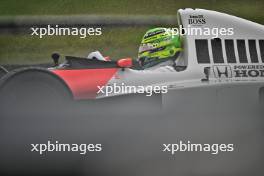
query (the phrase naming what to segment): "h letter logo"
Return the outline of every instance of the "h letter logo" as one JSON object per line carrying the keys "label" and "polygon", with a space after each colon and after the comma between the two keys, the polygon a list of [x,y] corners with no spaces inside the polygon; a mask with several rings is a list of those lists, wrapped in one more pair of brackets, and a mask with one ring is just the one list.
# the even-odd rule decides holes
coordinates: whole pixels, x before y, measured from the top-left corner
{"label": "h letter logo", "polygon": [[213,68],[215,77],[218,78],[232,78],[232,71],[230,66],[224,65],[222,66],[214,66]]}

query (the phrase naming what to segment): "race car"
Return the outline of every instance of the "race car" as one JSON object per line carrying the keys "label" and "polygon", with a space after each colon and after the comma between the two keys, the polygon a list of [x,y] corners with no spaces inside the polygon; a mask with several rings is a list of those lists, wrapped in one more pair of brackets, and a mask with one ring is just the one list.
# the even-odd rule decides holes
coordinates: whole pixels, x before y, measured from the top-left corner
{"label": "race car", "polygon": [[[231,104],[240,106],[241,102],[248,102],[243,105],[259,102],[260,97],[263,97],[264,77],[264,26],[238,17],[213,11],[198,9],[180,9],[178,12],[178,24],[187,30],[193,30],[197,32],[197,28],[211,32],[182,36],[183,45],[184,47],[183,56],[186,69],[179,72],[158,72],[154,70],[148,71],[132,69],[132,59],[128,58],[115,61],[109,61],[109,59],[88,59],[85,57],[80,57],[66,56],[64,64],[58,65],[58,57],[54,57],[56,66],[52,68],[45,68],[29,67],[16,70],[9,72],[1,79],[0,88],[0,95],[5,101],[21,99],[28,99],[28,94],[33,94],[32,98],[42,95],[46,97],[56,97],[55,99],[87,100],[111,98],[128,94],[133,95],[139,92],[138,88],[153,86],[161,87],[166,86],[168,90],[166,93],[159,92],[159,100],[163,107],[171,109],[178,107],[180,111],[185,105],[196,107],[203,107],[198,109],[205,109],[213,104],[218,107],[221,104],[229,106]],[[117,86],[132,86],[137,87],[131,92],[108,92],[109,89],[112,90]],[[226,28],[228,32],[223,32]],[[146,89],[142,92],[146,93]]]}

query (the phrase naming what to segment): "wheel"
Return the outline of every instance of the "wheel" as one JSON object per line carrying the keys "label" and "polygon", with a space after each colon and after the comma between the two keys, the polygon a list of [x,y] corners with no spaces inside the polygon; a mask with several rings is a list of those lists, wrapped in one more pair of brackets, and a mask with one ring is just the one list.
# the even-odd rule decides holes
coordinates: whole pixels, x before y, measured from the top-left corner
{"label": "wheel", "polygon": [[6,74],[9,72],[4,68],[5,67],[0,66],[0,78],[1,78]]}
{"label": "wheel", "polygon": [[22,68],[8,73],[0,82],[0,96],[1,112],[13,112],[18,114],[21,113],[37,113],[56,110],[61,107],[69,101],[70,101],[72,97],[71,92],[68,87],[63,80],[51,72],[45,69],[41,68]]}
{"label": "wheel", "polygon": [[[3,167],[7,169],[1,169],[2,175],[17,175],[20,171],[31,174],[31,171],[28,166],[33,164],[35,168],[33,172],[39,173],[38,170],[45,170],[44,165],[42,168],[43,160],[40,158],[36,157],[28,162],[27,157],[33,154],[24,148],[32,143],[35,143],[51,138],[62,137],[69,138],[67,135],[68,130],[67,126],[70,120],[63,115],[67,114],[63,110],[63,108],[67,109],[66,104],[72,99],[71,94],[66,84],[58,77],[51,72],[47,70],[39,68],[26,68],[15,70],[10,72],[0,80],[0,113],[1,145],[1,157],[0,162]],[[58,168],[53,166],[48,162],[44,162],[51,171],[55,172]],[[8,169],[19,163],[23,163],[23,167],[18,167],[13,170]],[[18,141],[15,145],[9,144],[10,141]],[[14,156],[18,158],[17,160],[13,160]],[[51,159],[51,163],[56,162]],[[23,168],[28,167],[28,171]],[[66,135],[61,134],[64,131]]]}

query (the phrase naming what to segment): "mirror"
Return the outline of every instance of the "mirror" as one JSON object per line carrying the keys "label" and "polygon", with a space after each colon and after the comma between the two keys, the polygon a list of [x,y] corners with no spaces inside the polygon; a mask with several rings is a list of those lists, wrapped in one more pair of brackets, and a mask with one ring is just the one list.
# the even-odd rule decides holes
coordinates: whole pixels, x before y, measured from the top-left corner
{"label": "mirror", "polygon": [[54,64],[55,67],[59,65],[59,62],[60,54],[56,52],[54,52],[51,56],[53,60]]}
{"label": "mirror", "polygon": [[123,58],[125,59],[120,59],[117,61],[117,65],[122,68],[131,68],[133,65],[132,59],[130,58]]}

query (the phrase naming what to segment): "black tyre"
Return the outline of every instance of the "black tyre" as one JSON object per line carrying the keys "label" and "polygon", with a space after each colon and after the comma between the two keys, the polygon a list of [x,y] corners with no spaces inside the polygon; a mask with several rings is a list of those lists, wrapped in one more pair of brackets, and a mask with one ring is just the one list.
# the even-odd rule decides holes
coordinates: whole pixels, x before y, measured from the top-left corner
{"label": "black tyre", "polygon": [[5,67],[0,66],[0,79],[5,75],[9,72],[4,68]]}
{"label": "black tyre", "polygon": [[29,113],[35,113],[55,110],[61,107],[65,104],[71,100],[72,96],[70,91],[68,87],[63,80],[51,72],[45,69],[41,68],[23,68],[8,73],[0,82],[0,113],[5,112],[13,112],[18,114]]}

